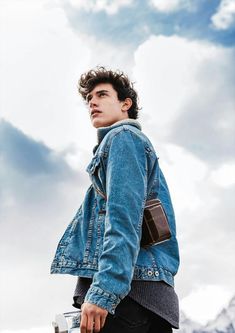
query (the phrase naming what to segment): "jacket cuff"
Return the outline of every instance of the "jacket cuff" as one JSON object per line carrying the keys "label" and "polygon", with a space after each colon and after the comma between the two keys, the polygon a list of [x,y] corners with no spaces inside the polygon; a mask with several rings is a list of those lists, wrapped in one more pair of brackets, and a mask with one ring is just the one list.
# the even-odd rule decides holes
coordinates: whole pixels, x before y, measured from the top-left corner
{"label": "jacket cuff", "polygon": [[88,302],[96,305],[102,308],[107,310],[109,313],[114,314],[117,306],[121,300],[121,299],[116,296],[105,291],[98,287],[91,287],[88,291],[85,298],[84,302]]}

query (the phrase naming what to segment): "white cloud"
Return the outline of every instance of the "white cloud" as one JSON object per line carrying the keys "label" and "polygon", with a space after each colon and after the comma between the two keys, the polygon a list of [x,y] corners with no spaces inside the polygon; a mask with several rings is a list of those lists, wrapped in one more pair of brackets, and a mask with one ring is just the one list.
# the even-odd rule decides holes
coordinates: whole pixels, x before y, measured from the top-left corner
{"label": "white cloud", "polygon": [[225,30],[231,27],[235,22],[235,0],[221,0],[220,4],[217,11],[211,18],[214,28],[218,29],[219,30]]}
{"label": "white cloud", "polygon": [[81,0],[69,0],[69,3],[74,7],[79,9],[83,9],[87,11],[92,11],[96,12],[103,11],[110,15],[116,14],[122,7],[129,6],[132,4],[133,0],[89,0],[85,1]]}
{"label": "white cloud", "polygon": [[175,36],[168,37],[162,36],[152,36],[135,51],[135,66],[133,71],[143,107],[143,122],[150,128],[153,135],[159,140],[168,141],[179,144],[208,162],[218,161],[231,158],[234,150],[232,143],[234,139],[234,93],[232,87],[234,79],[232,73],[234,54],[234,49],[225,48],[201,41],[191,41]]}
{"label": "white cloud", "polygon": [[[175,209],[178,216],[183,213],[186,207],[193,214],[204,205],[203,197],[198,190],[198,184],[203,182],[208,172],[208,168],[205,163],[200,160],[192,154],[180,147],[172,144],[158,144],[157,140],[153,138],[152,142],[155,143],[159,158],[159,162],[165,174],[173,200]],[[182,179],[183,181],[183,187],[182,184]]]}
{"label": "white cloud", "polygon": [[[22,130],[36,139],[42,140],[49,146],[54,149],[66,151],[70,150],[68,160],[71,165],[76,167],[78,158],[82,157],[78,151],[90,152],[96,142],[96,131],[92,128],[86,107],[77,92],[77,81],[82,73],[99,64],[116,68],[130,69],[132,58],[124,47],[120,47],[118,57],[116,57],[117,50],[92,36],[79,35],[70,28],[64,10],[43,0],[35,2],[24,2],[12,1],[1,4],[1,22],[4,28],[2,38],[4,45],[4,53],[0,52],[0,60],[1,74],[0,78],[1,92],[1,116]],[[88,162],[90,155],[85,157],[84,163]],[[92,52],[94,45],[96,52]],[[70,148],[73,145],[72,154]]]}
{"label": "white cloud", "polygon": [[177,11],[184,9],[192,10],[193,8],[193,2],[190,0],[151,0],[151,3],[158,11],[167,13]]}
{"label": "white cloud", "polygon": [[135,67],[133,72],[135,76],[138,90],[140,94],[144,112],[152,116],[149,122],[160,117],[161,121],[156,121],[154,131],[161,137],[165,137],[170,129],[170,125],[173,120],[178,117],[183,110],[183,106],[187,99],[191,97],[201,87],[196,77],[198,68],[204,60],[216,56],[217,50],[214,46],[195,41],[189,41],[183,38],[176,36],[169,37],[161,36],[151,36],[148,40],[139,46],[135,53]]}
{"label": "white cloud", "polygon": [[229,301],[231,297],[231,290],[218,285],[209,285],[207,286],[199,287],[194,290],[186,297],[182,299],[181,304],[182,309],[192,320],[196,320],[202,324],[206,324],[209,320],[213,320],[218,313],[222,310],[222,308],[227,306]]}
{"label": "white cloud", "polygon": [[87,147],[92,147],[95,139],[95,131],[87,133],[84,128],[89,126],[89,119],[86,109],[77,93],[77,81],[80,75],[88,65],[90,58],[90,51],[79,37],[73,32],[68,24],[64,11],[60,8],[51,8],[45,7],[48,1],[26,2],[11,1],[1,8],[2,18],[1,23],[4,28],[1,40],[4,46],[4,52],[0,52],[0,59],[1,75],[0,79],[1,91],[1,116],[8,120],[28,134],[43,141],[52,148],[61,149],[72,142],[76,142],[78,146],[82,146],[81,139],[81,132]]}
{"label": "white cloud", "polygon": [[221,166],[215,170],[211,172],[211,180],[216,184],[220,186],[225,188],[228,187],[235,185],[235,164],[226,164]]}

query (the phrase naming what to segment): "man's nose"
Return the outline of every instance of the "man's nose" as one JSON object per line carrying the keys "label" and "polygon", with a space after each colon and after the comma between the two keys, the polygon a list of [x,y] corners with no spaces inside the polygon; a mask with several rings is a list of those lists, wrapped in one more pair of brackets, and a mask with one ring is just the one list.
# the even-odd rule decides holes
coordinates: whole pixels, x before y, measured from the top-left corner
{"label": "man's nose", "polygon": [[97,99],[94,95],[90,100],[89,103],[89,107],[91,108],[95,106],[97,106]]}

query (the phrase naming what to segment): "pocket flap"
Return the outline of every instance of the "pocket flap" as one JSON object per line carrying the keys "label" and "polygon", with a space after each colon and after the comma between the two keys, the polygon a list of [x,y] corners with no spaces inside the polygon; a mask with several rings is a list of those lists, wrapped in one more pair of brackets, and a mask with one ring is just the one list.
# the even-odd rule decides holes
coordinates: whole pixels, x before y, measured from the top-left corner
{"label": "pocket flap", "polygon": [[88,165],[86,169],[86,171],[90,174],[94,174],[96,168],[100,163],[100,156],[95,156]]}

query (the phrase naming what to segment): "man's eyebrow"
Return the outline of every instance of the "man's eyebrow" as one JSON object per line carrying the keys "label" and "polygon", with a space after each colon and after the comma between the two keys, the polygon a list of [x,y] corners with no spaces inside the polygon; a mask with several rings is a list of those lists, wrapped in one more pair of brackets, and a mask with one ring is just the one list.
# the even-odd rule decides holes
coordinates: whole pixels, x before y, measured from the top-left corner
{"label": "man's eyebrow", "polygon": [[95,93],[108,92],[110,91],[104,89],[102,89],[104,90],[100,90]]}
{"label": "man's eyebrow", "polygon": [[[103,93],[103,92],[107,93],[110,91],[103,89],[102,90],[96,91],[95,95],[96,94]],[[86,100],[89,101],[89,100],[92,96],[92,94],[90,93],[86,96]]]}

